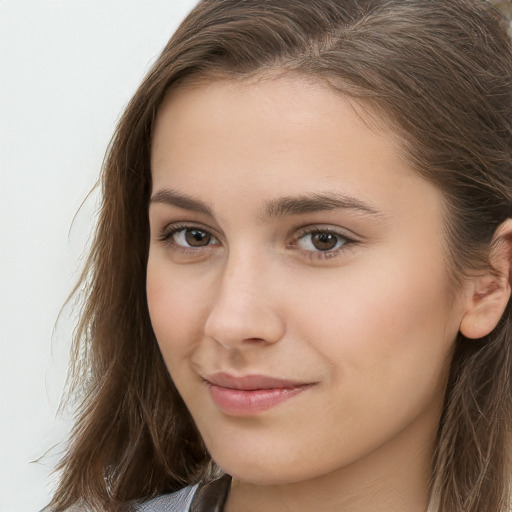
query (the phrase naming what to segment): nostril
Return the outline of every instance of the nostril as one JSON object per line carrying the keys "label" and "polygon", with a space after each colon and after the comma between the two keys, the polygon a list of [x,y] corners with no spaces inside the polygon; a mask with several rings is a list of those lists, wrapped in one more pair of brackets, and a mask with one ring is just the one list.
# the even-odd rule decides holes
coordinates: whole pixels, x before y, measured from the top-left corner
{"label": "nostril", "polygon": [[239,348],[243,346],[252,346],[263,345],[276,342],[284,335],[284,324],[278,314],[271,309],[266,309],[250,308],[250,313],[236,316],[236,322],[233,315],[224,315],[218,310],[211,315],[206,322],[204,329],[204,334],[227,348]]}

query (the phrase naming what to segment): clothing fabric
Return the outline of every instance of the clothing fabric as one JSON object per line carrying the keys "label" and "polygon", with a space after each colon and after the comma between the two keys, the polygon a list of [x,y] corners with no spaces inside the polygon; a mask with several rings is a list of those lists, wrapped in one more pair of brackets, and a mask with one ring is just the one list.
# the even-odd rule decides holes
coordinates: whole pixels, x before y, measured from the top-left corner
{"label": "clothing fabric", "polygon": [[229,491],[231,480],[231,476],[226,475],[214,481],[199,485],[190,486],[171,494],[163,495],[141,505],[137,508],[137,512],[223,512]]}

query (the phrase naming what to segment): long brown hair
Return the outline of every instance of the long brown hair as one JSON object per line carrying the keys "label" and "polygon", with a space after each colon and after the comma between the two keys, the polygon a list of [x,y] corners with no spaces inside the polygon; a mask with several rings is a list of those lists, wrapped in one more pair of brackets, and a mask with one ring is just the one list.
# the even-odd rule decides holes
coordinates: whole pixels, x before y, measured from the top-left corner
{"label": "long brown hair", "polygon": [[[461,281],[468,270],[487,264],[489,245],[497,226],[512,214],[512,48],[506,25],[496,10],[482,0],[203,0],[181,24],[131,101],[119,123],[104,164],[101,182],[103,198],[96,234],[85,270],[75,292],[81,295],[83,307],[74,343],[72,378],[74,396],[80,396],[76,426],[60,467],[62,480],[49,508],[59,512],[76,504],[85,509],[114,511],[126,509],[131,504],[206,478],[213,465],[196,429],[164,366],[150,323],[145,294],[145,274],[149,235],[147,212],[151,185],[150,152],[153,125],[159,105],[170,88],[196,80],[245,78],[273,68],[305,75],[328,84],[337,92],[349,96],[372,112],[380,113],[399,140],[404,155],[416,171],[443,190],[446,201],[446,239],[454,286]],[[510,503],[512,402],[512,312],[510,303],[497,328],[482,340],[458,338],[433,462],[429,512],[509,512]]]}

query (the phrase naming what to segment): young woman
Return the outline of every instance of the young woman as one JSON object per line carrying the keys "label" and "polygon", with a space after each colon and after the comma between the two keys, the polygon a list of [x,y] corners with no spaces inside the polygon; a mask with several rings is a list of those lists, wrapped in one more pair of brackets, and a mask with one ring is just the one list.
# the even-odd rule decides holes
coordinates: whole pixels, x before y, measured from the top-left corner
{"label": "young woman", "polygon": [[74,382],[85,392],[78,421],[62,466],[62,480],[50,509],[173,511],[503,512],[510,510],[512,399],[512,336],[510,293],[512,258],[512,48],[505,21],[487,2],[471,0],[203,0],[175,33],[125,112],[112,143],[102,176],[103,202],[96,237],[83,279],[85,302],[75,348]]}

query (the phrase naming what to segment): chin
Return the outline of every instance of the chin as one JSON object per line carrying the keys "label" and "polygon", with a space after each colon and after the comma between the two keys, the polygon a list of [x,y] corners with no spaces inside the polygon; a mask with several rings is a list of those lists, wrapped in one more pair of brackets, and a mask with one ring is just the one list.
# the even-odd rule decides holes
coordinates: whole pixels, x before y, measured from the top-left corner
{"label": "chin", "polygon": [[292,461],[288,462],[274,456],[272,457],[259,456],[252,457],[246,455],[235,457],[218,457],[214,459],[218,466],[225,472],[237,480],[247,483],[264,486],[273,485],[282,485],[296,483],[323,474],[319,467],[318,475],[315,473],[314,468],[308,467],[308,471],[303,471],[306,469],[303,459],[302,462]]}
{"label": "chin", "polygon": [[293,474],[289,474],[283,471],[279,470],[277,472],[265,470],[260,471],[256,468],[237,468],[233,467],[231,471],[227,468],[222,467],[223,471],[239,481],[250,484],[261,486],[283,485],[296,483],[305,480],[306,477]]}

